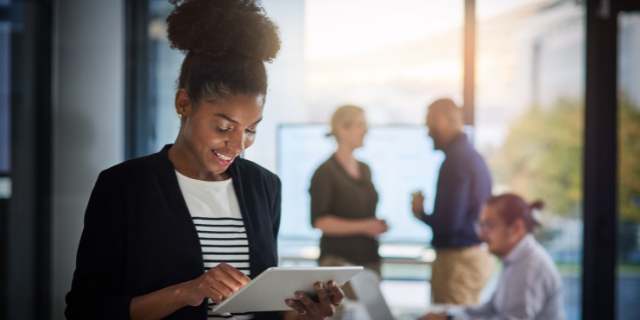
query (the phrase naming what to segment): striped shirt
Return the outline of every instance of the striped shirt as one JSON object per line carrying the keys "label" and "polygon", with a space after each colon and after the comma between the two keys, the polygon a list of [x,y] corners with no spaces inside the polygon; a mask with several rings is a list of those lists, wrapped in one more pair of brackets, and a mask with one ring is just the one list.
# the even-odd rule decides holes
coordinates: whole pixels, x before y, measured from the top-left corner
{"label": "striped shirt", "polygon": [[[206,181],[191,179],[181,174],[176,171],[179,184],[198,234],[203,254],[203,259],[205,272],[223,262],[250,276],[249,247],[245,227],[233,186],[232,179],[221,181]],[[254,318],[252,313],[216,314],[211,311],[216,304],[208,298],[208,319],[230,319],[241,320]]]}

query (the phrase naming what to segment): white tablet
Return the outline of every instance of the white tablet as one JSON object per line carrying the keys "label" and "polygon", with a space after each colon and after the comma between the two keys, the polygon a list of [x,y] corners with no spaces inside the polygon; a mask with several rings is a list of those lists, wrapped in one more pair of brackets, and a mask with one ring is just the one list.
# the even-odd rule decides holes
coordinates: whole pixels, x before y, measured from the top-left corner
{"label": "white tablet", "polygon": [[312,297],[317,296],[314,285],[320,281],[326,286],[328,282],[333,280],[341,286],[364,269],[360,266],[351,266],[349,267],[321,267],[299,268],[273,267],[266,270],[242,288],[218,305],[213,308],[213,312],[220,313],[235,313],[292,310],[284,302],[289,299],[296,300],[295,293],[301,291]]}

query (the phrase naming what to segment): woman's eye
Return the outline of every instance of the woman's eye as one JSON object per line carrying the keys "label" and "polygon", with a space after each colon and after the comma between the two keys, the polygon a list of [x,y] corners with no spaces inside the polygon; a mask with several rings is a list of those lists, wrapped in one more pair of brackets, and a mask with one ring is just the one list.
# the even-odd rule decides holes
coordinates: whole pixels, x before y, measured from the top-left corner
{"label": "woman's eye", "polygon": [[218,127],[215,128],[220,132],[226,132],[230,130],[230,128],[225,129]]}
{"label": "woman's eye", "polygon": [[254,130],[246,129],[246,132],[250,134],[255,134],[256,132],[256,130]]}

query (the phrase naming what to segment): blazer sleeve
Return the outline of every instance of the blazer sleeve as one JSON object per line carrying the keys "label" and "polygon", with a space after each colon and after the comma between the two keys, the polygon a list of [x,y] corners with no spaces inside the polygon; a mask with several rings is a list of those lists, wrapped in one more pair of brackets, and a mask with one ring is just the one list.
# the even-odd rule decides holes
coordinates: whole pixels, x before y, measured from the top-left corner
{"label": "blazer sleeve", "polygon": [[126,219],[122,199],[116,178],[112,172],[104,171],[100,175],[92,192],[85,215],[84,226],[78,249],[76,261],[76,269],[74,273],[71,290],[66,297],[67,306],[65,312],[66,319],[129,319],[130,304],[133,297],[125,293],[126,261]]}

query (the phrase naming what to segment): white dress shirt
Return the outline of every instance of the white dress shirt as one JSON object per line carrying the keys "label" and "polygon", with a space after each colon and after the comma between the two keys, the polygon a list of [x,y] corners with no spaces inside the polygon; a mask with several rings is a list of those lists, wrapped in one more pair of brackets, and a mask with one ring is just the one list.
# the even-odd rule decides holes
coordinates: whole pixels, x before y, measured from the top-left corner
{"label": "white dress shirt", "polygon": [[534,319],[549,320],[564,319],[561,278],[553,261],[544,248],[529,234],[520,241],[502,261],[504,265],[496,291],[487,303],[478,307],[467,308],[455,316],[455,320],[489,320]]}

